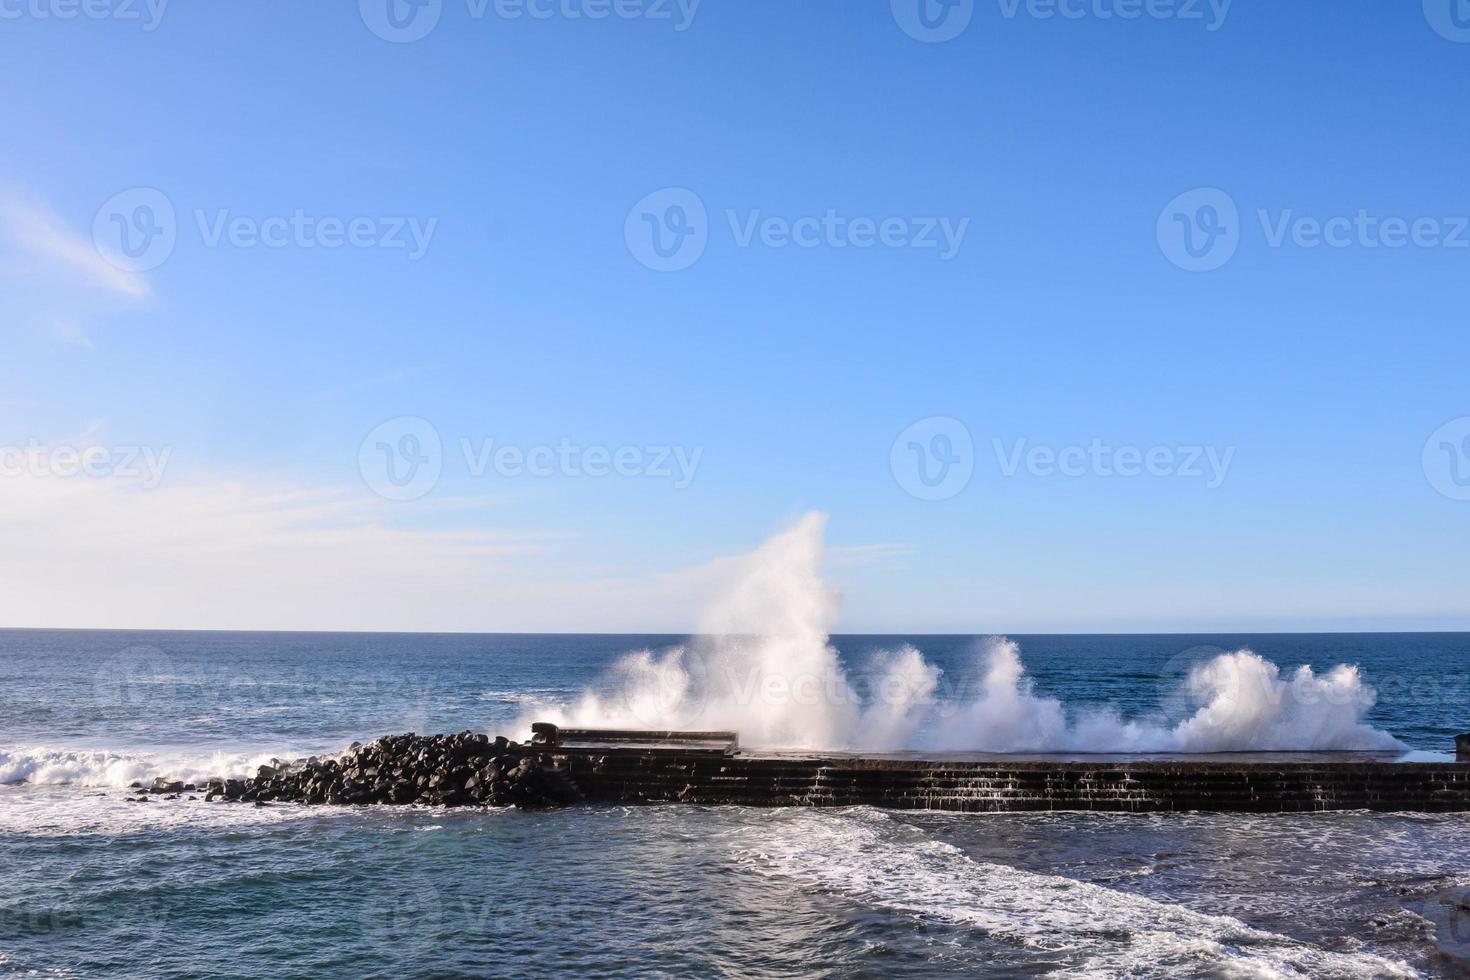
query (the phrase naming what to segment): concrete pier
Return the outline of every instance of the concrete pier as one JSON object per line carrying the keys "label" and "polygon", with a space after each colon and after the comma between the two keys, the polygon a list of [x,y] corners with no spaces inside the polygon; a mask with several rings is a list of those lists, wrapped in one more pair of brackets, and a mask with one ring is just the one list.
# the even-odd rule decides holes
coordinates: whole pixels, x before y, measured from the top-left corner
{"label": "concrete pier", "polygon": [[1080,757],[1063,758],[994,756],[981,758],[865,757],[832,753],[748,753],[739,751],[734,732],[676,733],[567,729],[538,723],[529,749],[565,775],[581,800],[604,803],[673,802],[767,806],[876,806],[889,808],[987,812],[1078,810],[1129,812],[1209,811],[1226,812],[1303,812],[1356,809],[1427,812],[1470,811],[1470,765],[1465,762],[1399,762],[1386,759],[1305,754],[1181,759]]}

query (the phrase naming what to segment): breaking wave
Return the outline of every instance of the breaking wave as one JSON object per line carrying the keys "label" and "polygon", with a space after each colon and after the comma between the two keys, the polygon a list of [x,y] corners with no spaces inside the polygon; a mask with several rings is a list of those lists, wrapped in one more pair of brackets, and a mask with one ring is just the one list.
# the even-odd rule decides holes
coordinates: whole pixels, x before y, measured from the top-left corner
{"label": "breaking wave", "polygon": [[860,672],[848,672],[828,639],[839,603],[820,575],[825,516],[813,513],[738,561],[732,587],[703,620],[698,636],[683,647],[664,652],[638,651],[624,656],[601,685],[569,704],[536,706],[535,717],[575,726],[730,729],[750,746],[818,749],[1080,752],[1387,751],[1403,749],[1399,740],[1362,720],[1377,696],[1352,665],[1339,665],[1321,673],[1306,665],[1284,675],[1278,666],[1246,648],[1194,664],[1184,677],[1179,695],[1187,708],[1172,718],[1126,718],[1114,709],[1070,709],[1059,700],[1036,693],[1015,641],[995,636],[981,648],[979,683],[964,691],[947,690],[944,672],[911,645],[880,653]]}
{"label": "breaking wave", "polygon": [[[195,782],[215,776],[235,776],[249,773],[272,758],[272,753],[219,751],[201,754],[105,750],[79,750],[38,746],[0,747],[0,785],[73,785],[91,787],[126,788],[133,782],[148,782],[159,776]],[[284,751],[274,754],[296,758],[296,754]]]}

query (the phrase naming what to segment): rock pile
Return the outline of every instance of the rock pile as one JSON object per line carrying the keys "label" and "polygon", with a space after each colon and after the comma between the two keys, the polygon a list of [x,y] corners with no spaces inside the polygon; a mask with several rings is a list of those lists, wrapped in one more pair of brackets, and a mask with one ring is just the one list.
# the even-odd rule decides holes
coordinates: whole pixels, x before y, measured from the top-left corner
{"label": "rock pile", "polygon": [[[135,799],[129,797],[129,802],[150,802],[148,794],[162,795],[166,799],[179,799],[183,793],[194,793],[197,789],[196,784],[175,780],[170,780],[164,777],[157,777],[150,786],[139,782],[132,783],[130,788],[138,792],[139,796]],[[190,800],[198,797],[190,796]]]}
{"label": "rock pile", "polygon": [[[542,762],[530,748],[506,739],[467,731],[452,735],[420,736],[413,733],[382,737],[367,745],[356,743],[340,757],[314,757],[292,761],[273,760],[248,779],[211,779],[199,788],[210,801],[219,800],[262,803],[295,802],[310,804],[417,804],[453,806],[500,806],[543,807],[578,801],[581,796],[563,771]],[[143,792],[175,794],[195,790],[195,786],[158,780]]]}

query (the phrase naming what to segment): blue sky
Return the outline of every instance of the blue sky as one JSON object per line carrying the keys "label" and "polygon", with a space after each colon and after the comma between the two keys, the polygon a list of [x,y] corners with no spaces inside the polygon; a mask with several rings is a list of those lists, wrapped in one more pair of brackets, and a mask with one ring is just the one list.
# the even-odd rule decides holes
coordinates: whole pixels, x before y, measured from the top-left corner
{"label": "blue sky", "polygon": [[[942,632],[1469,628],[1470,418],[1470,199],[1465,190],[1470,4],[1426,3],[980,0],[926,11],[944,41],[925,40],[915,1],[869,2],[447,0],[418,11],[391,0],[412,41],[388,25],[385,4],[92,2],[83,16],[72,0],[7,0],[1,6],[0,329],[7,368],[0,406],[6,560],[0,618],[5,625],[510,630],[687,630],[728,557],[813,509],[828,513],[830,579],[844,594],[844,630]],[[378,470],[396,453],[430,459],[438,478],[397,489]],[[130,259],[109,236],[164,221],[173,245]],[[1154,471],[1120,477],[1088,448],[1156,453]],[[69,476],[64,448],[105,450],[112,472]],[[623,456],[625,475],[586,476],[588,447]],[[552,464],[545,477],[492,455],[504,446]],[[946,459],[970,476],[927,487]],[[661,272],[652,232],[668,247],[693,227]],[[1072,476],[1045,465],[1071,448]]]}

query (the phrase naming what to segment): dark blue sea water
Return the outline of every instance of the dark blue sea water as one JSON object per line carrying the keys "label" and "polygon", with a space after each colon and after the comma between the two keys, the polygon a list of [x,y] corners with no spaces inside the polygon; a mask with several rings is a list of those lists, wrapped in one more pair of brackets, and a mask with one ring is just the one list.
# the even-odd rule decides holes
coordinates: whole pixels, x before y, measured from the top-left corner
{"label": "dark blue sea water", "polygon": [[[1470,930],[1446,902],[1470,888],[1470,818],[1345,813],[1295,816],[1045,814],[976,816],[687,807],[593,808],[546,813],[236,806],[187,801],[128,804],[119,789],[135,778],[246,770],[264,757],[332,751],[387,732],[465,730],[513,734],[540,710],[576,699],[629,650],[674,648],[681,637],[377,635],[0,631],[0,969],[0,975],[164,977],[224,976],[825,975],[929,975],[950,969],[995,976],[1452,976],[1465,969],[1447,955],[1470,948]],[[1415,750],[1443,753],[1470,723],[1470,636],[1459,634],[1016,637],[1037,695],[1059,699],[1070,713],[1108,704],[1127,718],[1161,717],[1188,661],[1245,646],[1283,668],[1354,663],[1378,696],[1365,719]],[[914,645],[962,691],[983,669],[980,637],[834,637],[833,643],[856,673],[875,650]]]}

